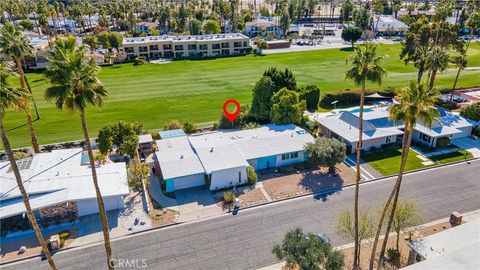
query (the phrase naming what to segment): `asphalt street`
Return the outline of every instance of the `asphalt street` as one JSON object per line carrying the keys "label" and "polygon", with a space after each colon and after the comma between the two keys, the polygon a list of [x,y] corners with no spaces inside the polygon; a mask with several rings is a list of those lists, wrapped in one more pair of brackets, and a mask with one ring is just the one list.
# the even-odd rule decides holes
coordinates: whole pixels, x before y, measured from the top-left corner
{"label": "asphalt street", "polygon": [[[287,230],[299,227],[308,232],[322,232],[330,236],[334,245],[342,245],[352,241],[342,239],[335,235],[334,230],[335,217],[341,209],[353,207],[354,188],[347,188],[318,200],[310,196],[240,211],[236,216],[229,215],[152,231],[115,240],[112,243],[115,258],[129,261],[128,269],[138,268],[149,269],[209,269],[254,269],[277,262],[271,252],[272,246],[280,241]],[[480,161],[476,161],[412,174],[406,176],[402,188],[401,198],[416,201],[421,208],[427,222],[447,217],[452,211],[465,212],[480,209],[480,190]],[[93,270],[106,268],[103,245],[97,245],[57,253],[53,258],[60,269],[86,269]],[[386,199],[393,185],[393,179],[387,179],[361,185],[361,207],[378,207],[380,203]],[[1,269],[49,269],[47,263],[37,258],[10,265],[3,265]]]}

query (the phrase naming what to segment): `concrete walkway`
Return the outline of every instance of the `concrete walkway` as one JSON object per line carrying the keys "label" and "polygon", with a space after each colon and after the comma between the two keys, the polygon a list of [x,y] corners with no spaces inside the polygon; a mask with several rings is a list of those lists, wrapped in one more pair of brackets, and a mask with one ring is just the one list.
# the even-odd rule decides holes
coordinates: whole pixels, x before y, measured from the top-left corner
{"label": "concrete walkway", "polygon": [[[365,180],[371,180],[382,177],[384,176],[377,171],[365,161],[361,160],[360,168],[361,170],[362,179]],[[354,171],[356,172],[356,154],[352,154],[352,155],[347,156],[347,159],[343,162]]]}
{"label": "concrete walkway", "polygon": [[160,182],[158,178],[152,174],[150,176],[149,193],[152,199],[154,200],[164,208],[167,208],[178,212],[179,210],[177,200],[170,198],[163,194],[163,193],[160,186]]}

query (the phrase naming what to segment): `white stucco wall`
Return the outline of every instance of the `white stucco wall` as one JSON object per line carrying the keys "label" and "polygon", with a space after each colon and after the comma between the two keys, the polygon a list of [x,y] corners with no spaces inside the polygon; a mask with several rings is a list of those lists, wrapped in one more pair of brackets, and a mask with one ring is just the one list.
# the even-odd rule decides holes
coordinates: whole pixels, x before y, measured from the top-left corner
{"label": "white stucco wall", "polygon": [[[97,213],[99,212],[98,208],[97,201],[94,197],[93,199],[81,200],[76,202],[77,204],[78,212],[79,216],[83,216],[92,214]],[[122,209],[124,208],[124,204],[123,199],[120,195],[116,197],[112,197],[104,198],[104,203],[106,211],[114,210],[118,209]]]}
{"label": "white stucco wall", "polygon": [[276,167],[286,166],[286,165],[298,163],[304,161],[304,151],[298,151],[298,156],[297,158],[282,160],[282,156],[281,154],[276,156]]}
{"label": "white stucco wall", "polygon": [[[211,174],[211,181],[210,190],[221,189],[245,183],[247,182],[246,166],[237,167],[220,170],[214,171]],[[239,181],[239,173],[241,173],[240,182]]]}
{"label": "white stucco wall", "polygon": [[469,127],[457,128],[458,130],[462,131],[462,133],[454,134],[452,135],[452,139],[460,138],[465,137],[467,137],[471,135],[472,130],[472,126],[467,126]]}
{"label": "white stucco wall", "polygon": [[205,185],[205,178],[203,173],[199,174],[197,174],[181,177],[175,178],[173,179],[174,185],[174,189],[176,190]]}

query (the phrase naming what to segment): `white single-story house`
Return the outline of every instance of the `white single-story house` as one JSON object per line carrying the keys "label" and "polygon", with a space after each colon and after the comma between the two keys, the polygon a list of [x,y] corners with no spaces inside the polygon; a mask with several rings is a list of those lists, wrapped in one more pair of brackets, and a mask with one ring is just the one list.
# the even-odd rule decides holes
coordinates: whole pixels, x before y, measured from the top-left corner
{"label": "white single-story house", "polygon": [[304,144],[315,139],[305,130],[294,125],[265,125],[258,128],[247,130],[237,130],[233,131],[225,130],[189,136],[184,136],[162,139],[157,141],[158,150],[156,156],[162,176],[166,183],[166,191],[170,192],[180,189],[208,184],[211,191],[247,183],[246,167],[251,166],[257,170],[275,168],[305,161]]}
{"label": "white single-story house", "polygon": [[[380,148],[385,145],[401,141],[403,134],[404,126],[400,123],[395,123],[389,119],[389,106],[382,107],[365,107],[364,112],[363,130],[364,128],[362,149],[366,151],[373,150],[373,148]],[[412,136],[412,140],[435,149],[438,145],[439,138],[455,139],[470,136],[474,125],[473,121],[465,118],[456,113],[450,112],[442,108],[438,108],[440,115],[439,119],[430,128],[424,125],[420,122],[417,122]],[[351,154],[356,152],[358,141],[358,127],[359,121],[358,116],[359,112],[358,107],[334,111],[331,113],[313,115],[313,119],[319,123],[319,133],[325,136],[336,138],[343,142],[347,145],[347,154]]]}
{"label": "white single-story house", "polygon": [[[30,204],[36,216],[40,221],[48,213],[56,213],[63,209],[69,209],[78,217],[98,213],[97,199],[92,179],[91,168],[87,165],[82,165],[89,158],[81,148],[74,149],[54,150],[49,153],[40,153],[26,159],[17,161],[25,188],[30,198]],[[96,166],[100,191],[107,211],[125,208],[123,197],[129,193],[126,167],[125,163],[116,163],[108,162]],[[25,208],[9,162],[1,162],[0,167],[0,181],[1,185],[0,204],[0,218],[2,222],[10,217],[21,216],[25,214]]]}
{"label": "white single-story house", "polygon": [[374,22],[373,24],[376,32],[381,35],[404,35],[405,33],[408,29],[408,25],[397,19],[392,15],[378,15],[380,16],[375,16]]}
{"label": "white single-story house", "polygon": [[426,237],[408,242],[408,247],[410,248],[409,263],[414,263],[402,269],[408,270],[441,269],[480,269],[480,219],[476,218],[468,222],[438,233]]}

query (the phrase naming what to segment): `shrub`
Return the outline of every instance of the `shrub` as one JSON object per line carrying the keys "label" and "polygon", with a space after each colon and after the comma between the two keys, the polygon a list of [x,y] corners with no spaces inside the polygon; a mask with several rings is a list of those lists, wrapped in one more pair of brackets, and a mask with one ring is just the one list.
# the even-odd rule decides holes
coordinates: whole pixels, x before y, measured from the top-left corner
{"label": "shrub", "polygon": [[243,127],[243,129],[254,129],[259,127],[259,124],[255,122],[250,122],[246,124]]}
{"label": "shrub", "polygon": [[183,124],[183,131],[184,129],[185,133],[190,134],[195,133],[197,129],[194,123],[189,121],[185,121]]}
{"label": "shrub", "polygon": [[60,231],[58,234],[60,238],[61,239],[65,239],[69,237],[69,231],[67,230],[62,230],[64,231]]}
{"label": "shrub", "polygon": [[145,57],[139,56],[138,56],[134,58],[134,65],[136,66],[145,64],[147,62]]}
{"label": "shrub", "polygon": [[437,139],[437,148],[443,148],[448,146],[449,144],[450,146],[450,138],[446,137],[441,137]]}
{"label": "shrub", "polygon": [[400,258],[400,254],[399,250],[398,250],[394,248],[389,248],[387,251],[387,255],[389,259],[389,260],[394,261]]}
{"label": "shrub", "polygon": [[152,132],[151,135],[153,140],[157,140],[160,139],[160,136],[158,132]]}
{"label": "shrub", "polygon": [[436,106],[445,108],[445,109],[449,110],[453,110],[458,108],[459,107],[455,104],[448,101],[446,101],[440,98],[436,98],[435,103]]}
{"label": "shrub", "polygon": [[334,93],[327,93],[323,95],[320,101],[320,105],[325,106],[331,106],[331,102],[338,100],[337,106],[341,105],[345,105],[354,104],[358,103],[360,99],[360,94],[358,91],[354,91],[346,90],[346,91]]}
{"label": "shrub", "polygon": [[14,153],[14,159],[17,160],[24,159],[28,157],[29,157],[28,153],[22,151],[18,151]]}
{"label": "shrub", "polygon": [[247,177],[249,185],[255,185],[257,182],[257,175],[255,170],[252,166],[248,166],[247,169]]}
{"label": "shrub", "polygon": [[217,122],[213,122],[212,127],[213,130],[217,130],[219,127],[219,122],[215,121]]}
{"label": "shrub", "polygon": [[306,101],[306,107],[309,112],[315,112],[318,108],[319,101],[320,97],[320,90],[317,86],[313,85],[309,85],[304,88],[300,88],[300,99]]}
{"label": "shrub", "polygon": [[469,118],[476,121],[480,121],[480,102],[479,102],[463,107],[460,111],[460,115],[464,117]]}
{"label": "shrub", "polygon": [[224,193],[224,201],[230,203],[235,201],[236,197],[234,193],[230,191],[228,191]]}
{"label": "shrub", "polygon": [[164,130],[168,130],[181,129],[181,123],[177,120],[173,119],[168,121],[167,121],[165,125],[164,126]]}

